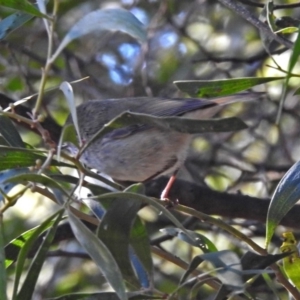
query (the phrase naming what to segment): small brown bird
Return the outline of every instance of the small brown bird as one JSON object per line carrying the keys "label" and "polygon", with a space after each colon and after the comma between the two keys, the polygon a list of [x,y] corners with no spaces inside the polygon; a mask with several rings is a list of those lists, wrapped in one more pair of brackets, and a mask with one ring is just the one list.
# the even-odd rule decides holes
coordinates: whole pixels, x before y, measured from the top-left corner
{"label": "small brown bird", "polygon": [[[88,167],[95,169],[109,176],[114,180],[119,181],[142,182],[163,175],[172,174],[178,170],[183,163],[187,155],[188,149],[193,135],[155,127],[147,125],[137,124],[121,128],[115,129],[100,139],[95,140],[82,154],[81,159]],[[77,107],[78,123],[81,136],[84,141],[89,141],[97,131],[114,118],[123,112],[127,111],[147,114],[155,116],[178,116],[193,119],[206,119],[211,117],[220,110],[223,105],[236,102],[254,100],[260,97],[255,93],[244,93],[235,95],[222,97],[209,100],[197,99],[172,99],[141,97],[133,98],[98,100],[93,100],[85,102]],[[71,123],[71,117],[67,122]]]}

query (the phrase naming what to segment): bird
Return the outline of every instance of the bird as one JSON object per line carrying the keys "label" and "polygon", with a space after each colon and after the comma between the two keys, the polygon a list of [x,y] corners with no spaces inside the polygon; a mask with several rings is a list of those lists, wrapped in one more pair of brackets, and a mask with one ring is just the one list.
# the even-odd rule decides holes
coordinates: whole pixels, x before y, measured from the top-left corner
{"label": "bird", "polygon": [[[81,155],[80,160],[89,167],[107,175],[117,182],[145,182],[163,175],[174,175],[186,159],[188,151],[193,135],[159,127],[142,124],[135,124],[114,129],[100,138],[93,141]],[[80,136],[84,142],[90,141],[94,135],[110,121],[124,112],[140,113],[160,117],[176,116],[181,118],[198,119],[208,119],[217,113],[225,105],[236,102],[256,100],[259,94],[250,92],[215,98],[209,100],[194,98],[176,98],[140,97],[94,100],[87,101],[76,107]],[[65,124],[73,123],[70,115]]]}

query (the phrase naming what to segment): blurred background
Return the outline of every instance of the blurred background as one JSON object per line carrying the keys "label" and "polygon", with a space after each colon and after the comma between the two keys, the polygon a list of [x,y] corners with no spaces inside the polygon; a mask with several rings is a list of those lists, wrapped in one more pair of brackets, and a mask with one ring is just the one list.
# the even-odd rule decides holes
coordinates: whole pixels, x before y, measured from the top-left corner
{"label": "blurred background", "polygon": [[[50,70],[46,88],[57,86],[63,81],[74,81],[88,76],[89,78],[73,85],[77,104],[87,100],[142,96],[189,97],[177,89],[173,82],[177,80],[212,80],[254,76],[263,77],[286,75],[279,68],[286,71],[291,52],[275,43],[266,52],[260,33],[252,25],[217,1],[210,0],[178,1],[133,0],[113,1],[80,1],[62,0],[59,4],[54,40],[54,50],[73,24],[86,14],[97,9],[112,8],[124,8],[136,16],[147,30],[147,43],[142,45],[132,37],[120,32],[92,33],[74,41],[63,51]],[[238,103],[223,110],[218,117],[238,116],[249,125],[249,129],[237,132],[205,134],[195,137],[186,164],[179,173],[179,177],[220,192],[236,192],[261,198],[270,198],[278,182],[291,165],[300,158],[299,113],[299,96],[293,94],[299,86],[299,79],[292,78],[289,83],[287,95],[279,127],[275,123],[283,86],[282,80],[258,86],[253,90],[266,93],[263,99],[250,103]],[[48,42],[42,19],[34,18],[0,41],[0,82],[1,92],[16,100],[36,93],[40,83],[41,71],[45,64]],[[36,299],[42,299],[64,292],[84,290],[93,291],[103,284],[99,278],[99,271],[90,260],[52,258],[47,261],[45,270],[39,284]],[[9,241],[27,228],[34,226],[55,207],[52,203],[29,193],[6,214],[5,237]],[[175,287],[182,270],[168,261],[155,257],[155,281],[159,289],[169,292]],[[44,113],[50,115],[60,125],[64,124],[69,108],[60,91],[45,93],[43,107]],[[235,225],[258,241],[263,241],[264,225],[258,221],[234,219],[227,219],[229,223]],[[210,238],[221,248],[242,251],[227,235],[208,225],[196,224],[194,228],[210,232]],[[159,236],[158,229],[164,226],[166,220],[149,207],[140,214],[148,224],[150,239]],[[195,255],[195,251],[180,241],[171,241],[164,242],[164,247],[176,255],[187,259]],[[300,7],[279,9],[274,12],[276,18],[288,16],[294,19],[300,19]],[[23,140],[36,147],[42,146],[42,142],[39,136],[20,127]],[[256,1],[256,5],[248,5],[247,1],[241,1],[257,17],[261,14],[264,1]],[[64,249],[81,250],[76,242],[65,242]],[[1,8],[0,15],[2,19],[13,11]],[[293,1],[276,1],[277,5],[289,5]],[[262,290],[261,298],[268,299],[268,291]],[[210,292],[204,290],[201,300]],[[49,12],[53,3],[49,1]],[[293,73],[299,71],[298,64]],[[288,38],[295,40],[291,33]]]}

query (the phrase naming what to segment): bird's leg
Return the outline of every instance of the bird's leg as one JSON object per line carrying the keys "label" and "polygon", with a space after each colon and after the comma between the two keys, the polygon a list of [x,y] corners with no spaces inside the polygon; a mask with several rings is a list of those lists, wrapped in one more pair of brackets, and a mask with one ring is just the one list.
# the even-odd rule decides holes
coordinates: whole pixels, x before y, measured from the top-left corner
{"label": "bird's leg", "polygon": [[170,178],[166,186],[162,192],[160,198],[162,200],[169,200],[168,198],[169,192],[173,184],[176,179],[176,175],[178,172],[178,170],[176,170]]}

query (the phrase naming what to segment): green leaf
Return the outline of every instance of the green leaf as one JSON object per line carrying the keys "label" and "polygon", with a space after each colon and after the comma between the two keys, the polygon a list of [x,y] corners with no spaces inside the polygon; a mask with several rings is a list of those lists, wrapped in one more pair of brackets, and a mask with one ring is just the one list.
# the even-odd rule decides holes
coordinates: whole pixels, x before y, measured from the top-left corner
{"label": "green leaf", "polygon": [[5,260],[4,241],[4,233],[3,229],[4,229],[2,216],[0,216],[0,299],[6,300],[7,299],[6,288],[7,281],[5,265]]}
{"label": "green leaf", "polygon": [[100,202],[104,200],[107,201],[111,201],[115,199],[117,197],[125,197],[133,199],[137,199],[142,204],[148,204],[152,206],[167,217],[172,223],[183,231],[188,235],[190,234],[188,232],[172,213],[159,202],[162,200],[156,200],[152,198],[143,195],[127,192],[112,192],[110,193],[109,193],[98,196],[93,197],[93,199]]}
{"label": "green leaf", "polygon": [[140,218],[137,216],[131,230],[130,235],[130,244],[132,247],[139,260],[148,274],[148,277],[152,277],[153,267],[149,237],[147,230],[145,226],[142,222]]}
{"label": "green leaf", "polygon": [[16,299],[16,297],[22,272],[24,268],[25,261],[32,246],[40,234],[46,230],[44,229],[48,229],[50,224],[54,218],[56,218],[61,212],[61,210],[60,210],[54,214],[44,221],[41,225],[37,227],[27,240],[26,242],[21,249],[18,255],[18,258],[16,263],[15,276],[13,291],[13,295],[12,299]]}
{"label": "green leaf", "polygon": [[295,66],[298,61],[300,53],[300,31],[297,36],[297,38],[294,44],[293,51],[289,61],[288,71],[288,75],[287,78],[289,78],[291,77],[290,73],[291,73]]}
{"label": "green leaf", "polygon": [[[137,286],[138,284],[135,274],[133,272],[131,265],[133,265],[141,283],[143,288],[149,287],[149,277],[152,272],[152,261],[150,249],[150,242],[145,227],[137,216],[137,213],[141,206],[141,202],[133,198],[124,196],[126,197],[117,197],[113,201],[109,201],[110,204],[105,214],[98,231],[98,236],[107,246],[115,258],[126,280]],[[145,187],[141,184],[135,184],[126,189],[126,192],[143,193]],[[140,261],[136,263],[136,255]],[[129,250],[131,246],[134,250],[134,252]],[[141,269],[141,264],[145,267]],[[119,223],[115,221],[119,219]],[[144,271],[147,270],[148,274]]]}
{"label": "green leaf", "polygon": [[41,13],[36,7],[25,0],[0,0],[0,6],[4,6],[10,8],[21,11],[21,12],[30,14],[37,17],[40,17],[49,19],[49,16],[46,15]]}
{"label": "green leaf", "polygon": [[39,183],[45,186],[56,189],[60,191],[66,196],[68,197],[69,195],[58,182],[44,175],[31,173],[25,173],[27,174],[22,174],[16,175],[5,180],[5,183],[10,182],[19,183],[23,183],[32,182]]}
{"label": "green leaf", "polygon": [[240,130],[247,128],[247,125],[243,121],[239,119],[234,117],[221,119],[201,120],[191,119],[179,117],[158,117],[150,115],[138,113],[124,112],[118,116],[108,123],[97,132],[84,146],[81,150],[81,154],[96,140],[102,138],[106,134],[115,129],[127,126],[141,123],[164,129],[177,131],[179,132],[193,134],[199,133],[216,132],[224,132]]}
{"label": "green leaf", "polygon": [[58,213],[57,217],[54,222],[44,239],[38,251],[33,259],[31,263],[26,277],[24,281],[21,289],[16,298],[18,300],[31,300],[35,289],[36,283],[41,271],[44,262],[46,258],[47,254],[55,235],[57,227],[63,216],[64,209],[61,209]]}
{"label": "green leaf", "polygon": [[[180,229],[171,227],[170,227],[159,230],[162,232],[172,236],[176,236],[179,239],[193,246],[198,247],[205,253],[214,252],[218,251],[214,244],[207,238],[203,235],[193,231],[189,230],[186,231],[190,234],[188,235]],[[193,239],[190,238],[192,237]]]}
{"label": "green leaf", "polygon": [[20,12],[17,12],[5,18],[0,21],[0,40],[2,40],[8,36],[11,32],[20,27],[28,21],[33,18],[33,16],[29,14]]}
{"label": "green leaf", "polygon": [[[45,300],[101,300],[119,300],[119,298],[116,293],[112,292],[101,292],[97,293],[77,293],[65,295],[58,297],[52,298],[48,298]],[[128,299],[137,300],[165,299],[165,296],[155,296],[140,292],[129,292],[127,293]]]}
{"label": "green leaf", "polygon": [[297,242],[292,232],[285,232],[281,235],[283,235],[284,239],[283,243],[280,248],[281,252],[286,253],[288,251],[289,255],[283,259],[283,268],[287,276],[299,290],[300,286],[300,262],[299,251],[297,247]]}
{"label": "green leaf", "polygon": [[287,94],[288,86],[289,81],[292,76],[292,74],[291,74],[298,60],[300,53],[300,31],[299,31],[295,42],[293,48],[293,49],[289,62],[286,79],[284,83],[283,89],[281,97],[276,120],[276,124],[279,124],[279,122],[281,118],[282,111],[285,99]]}
{"label": "green leaf", "polygon": [[[77,185],[79,181],[79,178],[70,175],[62,174],[50,174],[52,173],[48,174],[49,177],[58,182],[64,182],[72,184]],[[98,194],[96,195],[107,193],[111,191],[107,188],[103,187],[98,184],[94,184],[87,181],[83,181],[82,184],[82,186],[87,188],[91,190],[93,194]]]}
{"label": "green leaf", "polygon": [[[23,233],[16,238],[11,241],[10,243],[5,246],[5,255],[6,253],[5,267],[7,268],[16,261],[20,252],[26,243],[35,232],[42,225],[39,225]],[[45,227],[43,224],[41,232],[40,230],[40,234],[41,234],[46,231],[50,227],[53,225],[53,221],[49,221]],[[32,248],[31,251],[33,250]]]}
{"label": "green leaf", "polygon": [[8,145],[12,146],[13,147],[17,147],[24,148],[24,144],[19,134],[19,133],[15,127],[12,122],[9,118],[5,116],[0,114],[0,133],[6,141]]}
{"label": "green leaf", "polygon": [[131,228],[136,216],[136,214],[140,208],[141,204],[140,202],[125,196],[123,197],[116,197],[111,203],[102,220],[98,229],[97,236],[107,247],[115,259],[125,279],[130,283],[137,288],[140,288],[139,284],[133,271],[129,257],[129,240]]}
{"label": "green leaf", "polygon": [[[46,159],[46,155],[42,155],[46,152],[33,149],[18,148],[5,146],[0,144],[0,159],[1,163],[0,166],[0,170],[15,169],[25,167],[35,166],[37,160],[41,160],[43,163]],[[60,166],[73,167],[73,166],[65,163],[56,161],[57,160],[52,160],[50,165],[56,166]]]}
{"label": "green leaf", "polygon": [[69,208],[67,210],[71,227],[73,231],[76,238],[82,246],[88,253],[99,268],[111,286],[116,292],[118,295],[120,300],[127,300],[128,298],[125,291],[125,287],[121,272],[114,258],[104,243],[94,234],[73,214]]}
{"label": "green leaf", "polygon": [[[56,51],[52,56],[51,61],[54,61],[63,49],[72,41],[85,35],[89,34],[93,32],[116,31],[120,31],[130,35],[135,38],[143,42],[147,40],[147,35],[143,25],[134,15],[127,11],[122,9],[108,9],[104,10],[99,10],[91,12],[86,15],[75,24],[66,35]],[[96,37],[99,38],[99,35]]]}
{"label": "green leaf", "polygon": [[269,206],[268,211],[266,223],[266,247],[268,246],[274,233],[275,229],[279,223],[282,219],[295,204],[300,198],[300,160],[291,167],[283,177],[279,183],[274,193]]}
{"label": "green leaf", "polygon": [[234,94],[248,89],[260,84],[266,83],[271,81],[284,79],[286,77],[265,77],[261,78],[257,77],[246,77],[244,78],[227,79],[215,80],[195,80],[175,81],[174,83],[178,89],[188,94],[192,97],[208,97],[206,98],[224,96]]}
{"label": "green leaf", "polygon": [[[12,169],[1,171],[0,172],[0,191],[6,194],[15,186],[20,182],[8,182],[9,179],[15,176],[26,173],[26,174],[30,172],[28,168],[20,168],[16,169]],[[0,201],[3,201],[4,199],[4,195],[0,194]]]}
{"label": "green leaf", "polygon": [[296,27],[287,27],[276,31],[275,33],[278,34],[289,34],[294,33],[299,31],[300,30]]}

